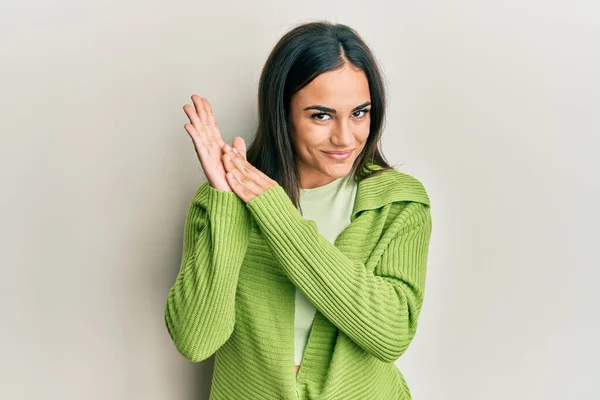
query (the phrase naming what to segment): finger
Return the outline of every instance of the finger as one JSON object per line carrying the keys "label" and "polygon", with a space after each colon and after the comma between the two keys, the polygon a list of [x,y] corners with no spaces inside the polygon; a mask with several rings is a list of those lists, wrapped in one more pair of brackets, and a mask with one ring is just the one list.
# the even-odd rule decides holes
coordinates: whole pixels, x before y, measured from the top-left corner
{"label": "finger", "polygon": [[204,140],[203,135],[199,134],[199,133],[192,124],[187,123],[183,126],[191,138],[194,144],[194,145],[197,149],[201,147],[203,148],[207,147]]}
{"label": "finger", "polygon": [[[255,174],[249,174],[243,171],[243,166],[242,162],[246,161],[238,155],[237,156],[231,151],[230,151],[222,156],[223,165],[227,173],[232,173],[239,181],[244,182],[251,182],[251,186],[256,190],[259,191],[254,193],[259,193],[262,191],[258,189],[264,185],[264,181],[260,179],[260,177]],[[237,159],[236,163],[233,161]]]}
{"label": "finger", "polygon": [[187,104],[183,106],[184,111],[197,132],[199,133],[203,133],[203,129],[202,124],[198,116],[193,107],[188,104]]}
{"label": "finger", "polygon": [[234,148],[229,152],[235,165],[246,175],[254,175],[256,181],[262,184],[269,183],[266,179],[266,175],[261,171],[248,162],[239,152],[236,152],[237,149]]}
{"label": "finger", "polygon": [[251,197],[256,195],[262,191],[260,187],[253,181],[248,179],[236,169],[235,169],[228,173],[232,175],[237,185],[238,191],[240,191],[246,198]]}
{"label": "finger", "polygon": [[196,94],[195,94],[191,96],[195,109],[196,112],[202,124],[207,124],[207,121],[206,112],[204,109],[202,98]]}
{"label": "finger", "polygon": [[207,129],[208,125],[207,114],[204,108],[203,102],[200,96],[194,94],[191,98],[194,104],[196,112],[199,118],[202,127],[203,133],[206,133],[206,142],[209,147],[213,143],[212,137],[212,133]]}
{"label": "finger", "polygon": [[[256,195],[257,195],[277,184],[276,182],[271,179],[261,171],[255,168],[238,154],[236,154],[232,151],[229,151],[223,155],[223,164],[227,172],[239,177],[239,179],[251,182],[252,189]],[[247,170],[252,171],[250,174],[244,174],[239,167],[241,163],[245,163]],[[237,162],[234,163],[233,159],[237,159]]]}
{"label": "finger", "polygon": [[208,150],[202,141],[202,136],[198,134],[193,125],[189,124],[185,124],[184,127],[193,141],[196,152],[203,167],[202,161],[208,159]]}
{"label": "finger", "polygon": [[238,136],[233,139],[232,145],[234,145],[232,147],[237,149],[244,158],[246,159],[246,145],[244,139]]}
{"label": "finger", "polygon": [[268,179],[264,174],[249,163],[241,156],[241,155],[237,154],[233,156],[231,161],[234,167],[245,180],[253,182],[257,187],[266,188],[271,186],[270,178]]}
{"label": "finger", "polygon": [[213,114],[212,108],[209,103],[207,99],[203,98],[202,100],[207,117],[207,123],[210,125],[217,126],[217,124]]}
{"label": "finger", "polygon": [[203,97],[200,100],[202,105],[202,109],[206,117],[206,129],[211,139],[211,141],[217,143],[219,147],[223,147],[224,142],[221,138],[221,135],[218,128],[209,103],[208,104],[208,100]]}
{"label": "finger", "polygon": [[236,155],[237,154],[232,151],[236,148],[231,146],[228,143],[224,142],[222,149],[223,154],[231,153],[230,156],[232,157]]}
{"label": "finger", "polygon": [[233,159],[232,154],[234,153],[228,152],[230,153],[223,154],[222,157],[222,162],[226,172],[230,172],[236,170],[237,170],[237,167],[233,164],[232,157]]}
{"label": "finger", "polygon": [[231,151],[227,153],[231,157],[231,161],[235,168],[239,170],[244,176],[248,176],[248,167],[249,163],[238,153],[235,152],[236,148]]}
{"label": "finger", "polygon": [[232,173],[227,173],[226,175],[226,179],[230,187],[235,194],[246,203],[249,201],[250,197],[246,192],[246,191],[243,186],[239,183]]}
{"label": "finger", "polygon": [[222,139],[220,135],[214,138],[215,142],[218,146],[218,147],[222,149],[225,144],[226,144],[224,140]]}
{"label": "finger", "polygon": [[222,138],[210,104],[206,98],[202,98],[202,103],[204,107],[203,107],[206,113],[207,119],[207,123],[206,128],[213,140],[221,149],[225,143],[225,142]]}
{"label": "finger", "polygon": [[[223,149],[224,153],[223,160],[226,160],[228,155],[230,166],[238,169],[246,176],[253,176],[253,180],[260,185],[267,187],[272,186],[272,180],[261,171],[248,162],[239,152],[236,148],[232,148],[226,144]],[[224,161],[224,163],[228,161]]]}

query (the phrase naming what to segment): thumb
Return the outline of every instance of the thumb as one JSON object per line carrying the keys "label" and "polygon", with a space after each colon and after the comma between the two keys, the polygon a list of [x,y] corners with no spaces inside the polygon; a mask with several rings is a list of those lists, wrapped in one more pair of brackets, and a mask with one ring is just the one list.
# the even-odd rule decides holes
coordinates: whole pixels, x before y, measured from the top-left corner
{"label": "thumb", "polygon": [[245,142],[243,138],[239,136],[238,136],[233,139],[232,143],[232,147],[237,149],[244,158],[246,158],[246,146]]}

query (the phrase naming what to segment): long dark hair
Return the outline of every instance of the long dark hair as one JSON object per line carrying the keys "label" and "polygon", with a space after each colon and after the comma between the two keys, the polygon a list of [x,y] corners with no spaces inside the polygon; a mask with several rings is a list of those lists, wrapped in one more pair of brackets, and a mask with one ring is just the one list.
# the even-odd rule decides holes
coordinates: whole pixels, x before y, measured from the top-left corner
{"label": "long dark hair", "polygon": [[[368,46],[355,30],[346,25],[322,21],[300,24],[288,32],[279,40],[268,57],[261,74],[258,93],[258,128],[252,142],[248,147],[246,157],[251,164],[277,182],[286,192],[295,206],[299,208],[299,180],[291,134],[290,102],[293,95],[322,73],[339,69],[349,62],[356,68],[364,71],[368,80],[372,104],[369,136],[363,149],[355,161],[350,173],[356,182],[392,168],[385,159],[379,148],[385,116],[386,99],[383,78],[376,61]],[[372,169],[367,165],[371,163],[377,164],[378,169]]]}

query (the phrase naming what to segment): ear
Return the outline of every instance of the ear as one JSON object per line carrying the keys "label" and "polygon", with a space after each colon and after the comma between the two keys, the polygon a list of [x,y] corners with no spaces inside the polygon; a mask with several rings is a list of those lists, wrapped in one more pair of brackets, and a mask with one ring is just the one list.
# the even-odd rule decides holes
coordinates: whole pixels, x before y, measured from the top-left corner
{"label": "ear", "polygon": [[235,137],[234,137],[232,144],[232,147],[237,149],[244,158],[246,158],[246,146],[245,142],[243,138],[239,136]]}

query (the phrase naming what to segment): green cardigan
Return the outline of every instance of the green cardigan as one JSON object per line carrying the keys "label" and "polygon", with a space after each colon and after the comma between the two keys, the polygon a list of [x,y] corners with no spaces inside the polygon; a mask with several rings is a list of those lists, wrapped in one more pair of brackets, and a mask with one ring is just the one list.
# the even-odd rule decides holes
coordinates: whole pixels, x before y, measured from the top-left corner
{"label": "green cardigan", "polygon": [[[206,182],[197,190],[190,205],[185,224],[182,260],[178,275],[168,294],[164,315],[166,327],[178,351],[191,362],[201,362],[216,353],[210,399],[219,400],[271,399],[376,400],[411,399],[410,391],[402,374],[394,363],[405,352],[416,332],[419,313],[423,304],[427,257],[432,225],[429,198],[423,186],[416,178],[395,170],[389,170],[359,182],[351,222],[332,243],[318,233],[316,223],[301,216],[281,186],[274,186],[245,203],[234,193],[215,189]],[[317,308],[298,375],[294,372],[294,303],[297,286]]]}

